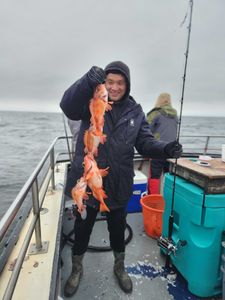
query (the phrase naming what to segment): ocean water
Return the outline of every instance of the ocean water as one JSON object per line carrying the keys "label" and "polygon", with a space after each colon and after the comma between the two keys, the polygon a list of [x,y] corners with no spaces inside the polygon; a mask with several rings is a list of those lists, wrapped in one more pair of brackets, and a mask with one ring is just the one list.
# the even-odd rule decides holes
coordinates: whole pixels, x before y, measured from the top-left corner
{"label": "ocean water", "polygon": [[[33,171],[55,137],[65,135],[62,114],[58,113],[13,112],[0,111],[0,135],[1,137],[0,148],[0,218],[1,218]],[[183,117],[181,125],[181,136],[184,135],[225,135],[225,118],[207,117]],[[200,138],[186,138],[185,140],[181,138],[181,143],[185,142],[188,147],[200,147],[205,142]],[[213,145],[220,149],[221,140],[217,140]],[[66,141],[63,149],[67,150]],[[68,128],[68,134],[70,133]],[[225,144],[225,140],[222,142]]]}
{"label": "ocean water", "polygon": [[0,218],[1,218],[33,171],[47,150],[50,144],[56,136],[64,135],[64,129],[62,115],[58,113],[44,113],[22,112],[6,112],[0,111],[0,134],[1,138],[0,147]]}

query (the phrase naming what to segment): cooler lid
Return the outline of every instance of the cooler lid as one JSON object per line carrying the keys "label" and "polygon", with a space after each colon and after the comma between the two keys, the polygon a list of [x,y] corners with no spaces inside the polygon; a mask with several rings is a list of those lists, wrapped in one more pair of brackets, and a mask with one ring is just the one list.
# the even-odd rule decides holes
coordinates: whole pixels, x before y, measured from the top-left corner
{"label": "cooler lid", "polygon": [[[193,183],[178,176],[176,176],[176,183],[175,192],[178,196],[179,197],[184,198],[184,197],[189,201],[197,205],[204,206],[205,207],[220,208],[224,208],[225,206],[225,194],[205,194],[205,200],[204,197],[204,190],[200,187]],[[173,186],[173,184],[174,176],[170,174],[167,174],[165,178],[165,185],[169,187],[168,188],[172,190]]]}
{"label": "cooler lid", "polygon": [[[178,176],[176,176],[175,189],[176,199],[185,199],[196,205],[203,206],[204,194],[203,189],[189,181],[186,180]],[[164,182],[165,186],[167,186],[171,192],[171,196],[172,195],[174,176],[168,173],[167,173],[165,177],[165,181]]]}
{"label": "cooler lid", "polygon": [[147,182],[147,176],[145,174],[138,170],[134,170],[135,174],[134,179],[134,183],[137,184],[146,184]]}

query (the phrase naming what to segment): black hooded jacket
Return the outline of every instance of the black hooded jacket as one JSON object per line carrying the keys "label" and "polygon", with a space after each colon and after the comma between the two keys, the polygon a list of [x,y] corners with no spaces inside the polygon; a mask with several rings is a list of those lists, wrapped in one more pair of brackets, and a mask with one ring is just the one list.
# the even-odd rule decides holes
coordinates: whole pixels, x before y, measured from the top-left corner
{"label": "black hooded jacket", "polygon": [[[104,189],[108,197],[105,201],[109,209],[113,209],[126,206],[132,194],[132,189],[134,173],[133,167],[134,147],[141,154],[147,157],[158,158],[165,158],[169,157],[164,153],[165,142],[157,141],[152,134],[144,113],[140,105],[129,95],[130,87],[130,76],[128,67],[121,62],[113,62],[105,68],[106,74],[111,71],[117,71],[125,76],[127,83],[127,91],[125,96],[120,102],[112,104],[112,111],[105,112],[104,134],[108,135],[105,143],[99,145],[98,152],[96,159],[98,167],[102,169],[109,166],[109,174],[103,180]],[[85,130],[89,129],[90,121],[89,101],[92,97],[93,93],[93,89],[87,72],[81,79],[76,82],[65,92],[60,104],[63,111],[69,119],[76,120],[82,120],[76,148],[75,157],[71,169],[69,173],[65,192],[70,195],[71,189],[82,175],[84,171],[82,164],[84,157],[84,144],[83,139]],[[92,197],[90,197],[86,204],[99,209],[99,202]]]}

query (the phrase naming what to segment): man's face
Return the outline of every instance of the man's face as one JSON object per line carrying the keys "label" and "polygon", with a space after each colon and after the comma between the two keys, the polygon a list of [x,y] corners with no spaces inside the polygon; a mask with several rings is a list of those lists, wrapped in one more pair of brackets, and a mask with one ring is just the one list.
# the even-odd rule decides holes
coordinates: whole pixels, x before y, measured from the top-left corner
{"label": "man's face", "polygon": [[125,95],[126,91],[126,81],[124,76],[120,74],[116,74],[111,73],[107,74],[105,84],[107,90],[109,94],[109,99],[113,101],[118,101]]}

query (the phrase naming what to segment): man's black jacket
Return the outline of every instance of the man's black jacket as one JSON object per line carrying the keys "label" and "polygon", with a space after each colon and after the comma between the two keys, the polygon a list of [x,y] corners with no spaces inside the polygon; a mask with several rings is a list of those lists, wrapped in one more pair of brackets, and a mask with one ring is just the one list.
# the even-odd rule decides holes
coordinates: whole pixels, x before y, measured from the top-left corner
{"label": "man's black jacket", "polygon": [[[104,145],[100,144],[98,150],[98,155],[96,159],[99,168],[104,168],[109,167],[109,174],[104,179],[104,189],[108,197],[105,201],[109,209],[113,209],[126,206],[132,194],[132,189],[134,173],[133,166],[134,146],[138,152],[146,157],[157,158],[165,158],[169,157],[164,152],[165,142],[156,140],[152,135],[149,124],[146,120],[145,115],[140,105],[136,103],[134,99],[129,95],[122,101],[126,101],[121,105],[115,102],[112,106],[112,111],[105,112],[104,134],[108,135]],[[93,94],[93,89],[89,78],[86,73],[83,77],[76,82],[65,92],[60,104],[63,111],[68,118],[74,120],[82,120],[76,148],[75,157],[71,169],[69,173],[65,192],[69,195],[73,186],[82,175],[84,171],[82,164],[84,156],[84,144],[83,139],[85,130],[89,129],[90,123],[90,119],[89,102]],[[92,197],[90,197],[86,204],[99,209],[99,202]],[[115,124],[113,116],[113,110],[117,110],[117,119]],[[118,113],[121,106],[121,114]]]}

